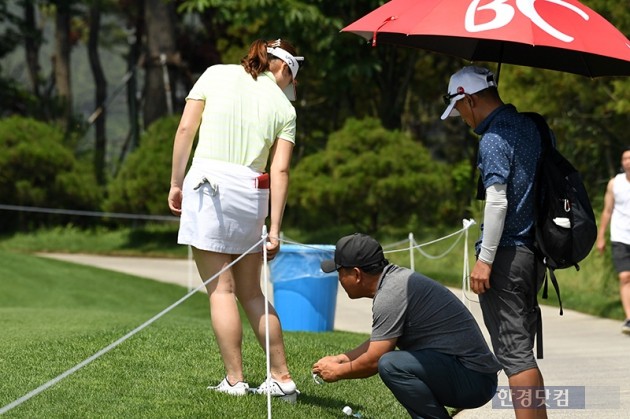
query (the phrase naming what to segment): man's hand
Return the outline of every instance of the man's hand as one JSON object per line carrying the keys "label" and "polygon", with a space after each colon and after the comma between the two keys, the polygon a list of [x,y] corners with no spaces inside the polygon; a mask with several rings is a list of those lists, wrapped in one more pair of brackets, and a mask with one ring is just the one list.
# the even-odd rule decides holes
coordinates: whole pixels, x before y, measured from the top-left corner
{"label": "man's hand", "polygon": [[599,252],[600,255],[603,255],[605,251],[606,245],[606,239],[601,237],[598,237],[596,244],[596,247]]}
{"label": "man's hand", "polygon": [[334,356],[329,356],[322,358],[313,365],[312,372],[321,377],[324,381],[331,382],[337,381],[343,379],[353,379],[370,377],[378,373],[378,361],[384,353],[395,350],[397,338],[384,339],[386,340],[375,341],[367,340],[356,348],[348,352]]}
{"label": "man's hand", "polygon": [[340,363],[348,362],[349,360],[339,355],[330,355],[332,356],[327,356],[320,359],[316,364],[320,362],[333,363],[342,364]]}
{"label": "man's hand", "polygon": [[317,375],[327,382],[334,382],[339,380],[340,378],[337,371],[342,362],[337,356],[328,356],[323,358],[322,358],[313,365],[312,369],[312,373]]}
{"label": "man's hand", "polygon": [[481,294],[490,288],[490,277],[492,266],[484,261],[478,260],[477,261],[470,275],[470,284],[472,291],[476,294]]}

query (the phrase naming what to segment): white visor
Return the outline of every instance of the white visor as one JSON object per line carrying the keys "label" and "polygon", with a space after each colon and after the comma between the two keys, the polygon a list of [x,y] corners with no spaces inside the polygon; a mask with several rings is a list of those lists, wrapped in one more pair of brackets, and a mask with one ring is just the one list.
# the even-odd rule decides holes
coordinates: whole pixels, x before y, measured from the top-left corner
{"label": "white visor", "polygon": [[[299,70],[299,62],[304,60],[304,57],[300,56],[294,56],[287,51],[279,47],[268,47],[267,52],[272,55],[281,59],[288,65],[292,75],[293,81],[295,81]],[[292,81],[283,91],[289,100],[294,101],[296,98],[296,94],[295,87]]]}

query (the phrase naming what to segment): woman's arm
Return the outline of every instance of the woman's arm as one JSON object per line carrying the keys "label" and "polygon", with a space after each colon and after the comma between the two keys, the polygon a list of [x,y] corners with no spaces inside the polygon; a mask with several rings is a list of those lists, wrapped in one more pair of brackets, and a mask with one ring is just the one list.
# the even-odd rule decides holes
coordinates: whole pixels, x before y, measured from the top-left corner
{"label": "woman's arm", "polygon": [[185,107],[175,136],[173,150],[171,179],[168,200],[169,207],[172,213],[177,216],[181,215],[182,187],[186,168],[190,155],[194,139],[200,124],[205,102],[198,100],[188,100]]}
{"label": "woman's arm", "polygon": [[293,147],[294,146],[291,142],[278,138],[271,150],[270,181],[270,222],[269,235],[270,243],[267,244],[268,258],[273,259],[281,247],[278,240],[280,233],[284,211],[287,199],[289,180],[289,173]]}

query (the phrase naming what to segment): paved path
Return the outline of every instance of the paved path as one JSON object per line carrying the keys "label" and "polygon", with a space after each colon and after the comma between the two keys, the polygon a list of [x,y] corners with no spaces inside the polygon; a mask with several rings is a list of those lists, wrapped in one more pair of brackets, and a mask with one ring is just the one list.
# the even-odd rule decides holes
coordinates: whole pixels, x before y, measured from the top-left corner
{"label": "paved path", "polygon": [[[584,389],[585,393],[585,409],[553,409],[548,412],[549,418],[567,419],[578,418],[601,419],[630,419],[630,337],[620,333],[620,322],[586,315],[566,309],[563,316],[559,316],[557,308],[542,306],[545,358],[539,362],[546,384],[556,397],[562,398],[562,389],[576,386],[568,391]],[[160,281],[179,284],[188,288],[195,288],[202,283],[192,263],[186,260],[145,258],[111,257],[71,254],[49,254],[44,256],[99,267]],[[339,286],[335,316],[335,329],[369,334],[371,321],[371,299],[350,300]],[[478,409],[466,410],[456,415],[457,419],[476,419],[513,418],[511,409],[493,408],[491,402]],[[478,303],[469,300],[476,300],[475,294],[467,295],[467,304],[485,332]],[[498,384],[505,386],[508,380],[502,373]],[[577,403],[578,399],[569,399],[569,404]],[[461,290],[454,290],[455,295],[461,296]]]}

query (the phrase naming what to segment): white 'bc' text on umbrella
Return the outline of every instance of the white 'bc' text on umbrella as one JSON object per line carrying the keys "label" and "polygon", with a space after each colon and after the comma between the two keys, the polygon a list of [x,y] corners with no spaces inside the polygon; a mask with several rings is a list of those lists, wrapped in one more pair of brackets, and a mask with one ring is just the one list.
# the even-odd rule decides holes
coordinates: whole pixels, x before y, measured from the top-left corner
{"label": "white 'bc' text on umbrella", "polygon": [[[478,6],[482,0],[473,0],[467,10],[465,18],[465,27],[468,32],[480,32],[500,28],[509,24],[513,18],[516,12],[513,6],[505,3],[509,0],[494,0],[486,5]],[[534,6],[535,0],[515,0],[516,6],[520,12],[532,21],[539,28],[560,41],[571,43],[575,38],[561,32],[548,23],[538,12]],[[585,20],[589,20],[588,14],[579,8],[562,0],[542,0],[562,6],[576,13]],[[475,23],[476,12],[480,10],[493,10],[496,14],[492,21],[479,24]]]}

